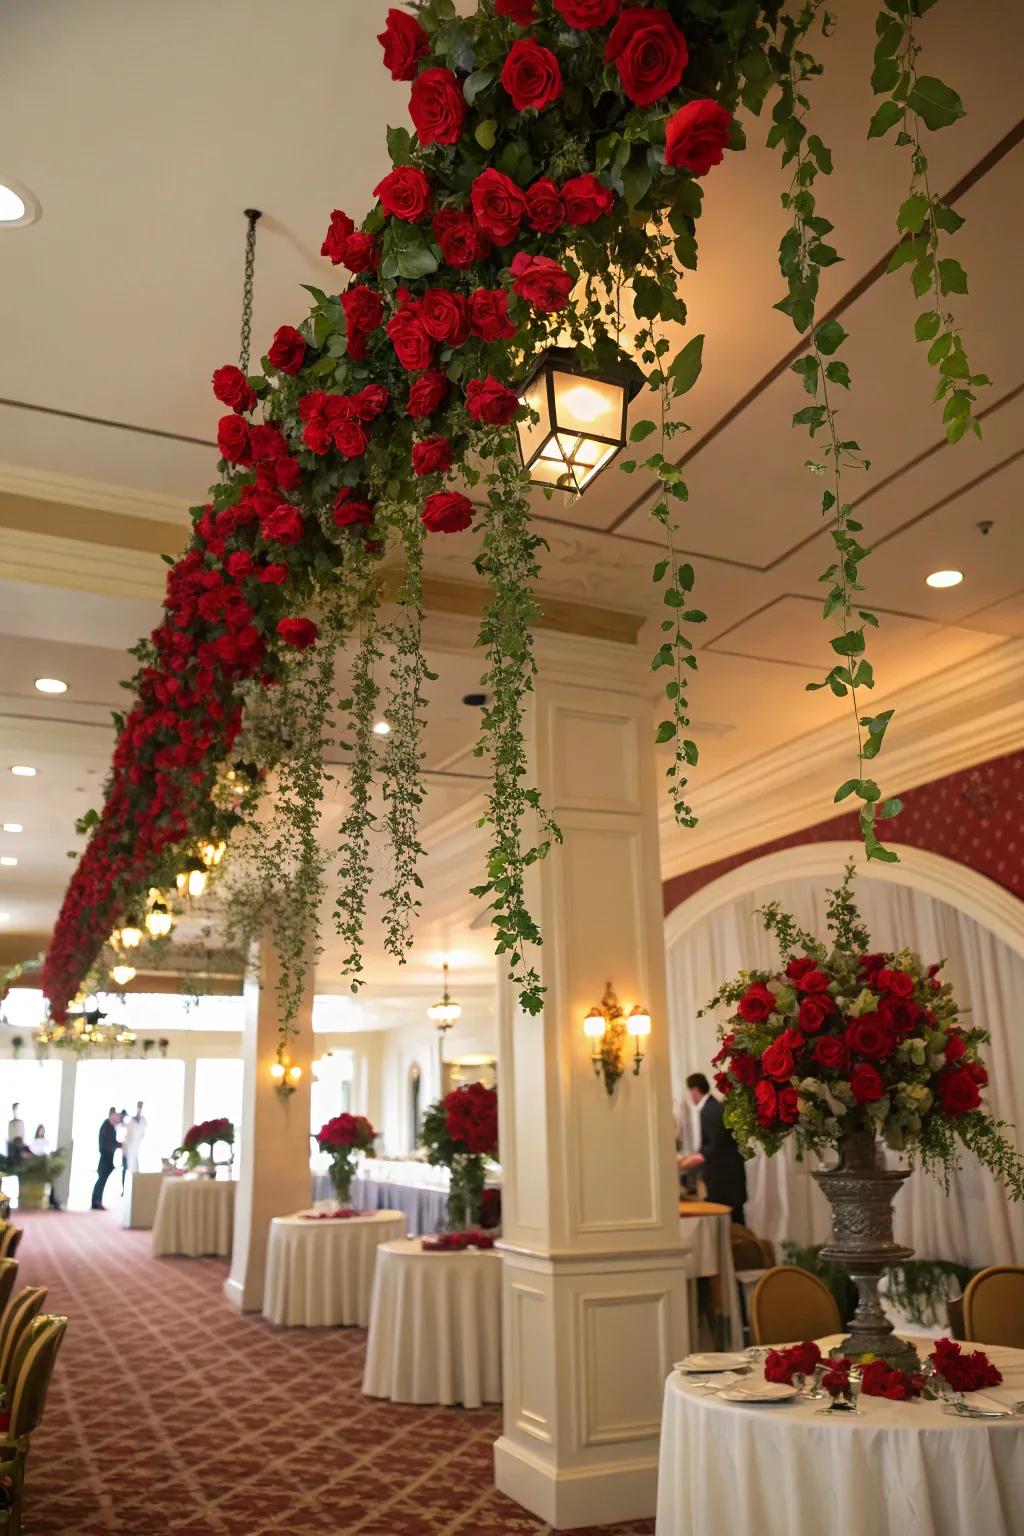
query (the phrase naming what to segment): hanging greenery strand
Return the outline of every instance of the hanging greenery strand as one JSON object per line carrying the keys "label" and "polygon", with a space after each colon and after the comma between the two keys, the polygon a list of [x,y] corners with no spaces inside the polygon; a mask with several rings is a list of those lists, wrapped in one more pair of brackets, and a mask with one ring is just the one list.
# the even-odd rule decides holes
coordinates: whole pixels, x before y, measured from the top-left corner
{"label": "hanging greenery strand", "polygon": [[354,992],[364,983],[362,977],[367,903],[373,877],[370,841],[377,820],[371,804],[375,775],[375,736],[373,730],[379,694],[375,670],[382,657],[376,609],[369,605],[362,617],[362,628],[352,668],[352,695],[344,704],[350,709],[350,755],[348,781],[348,806],[339,831],[338,891],[334,906],[335,929],[347,947],[341,966]]}

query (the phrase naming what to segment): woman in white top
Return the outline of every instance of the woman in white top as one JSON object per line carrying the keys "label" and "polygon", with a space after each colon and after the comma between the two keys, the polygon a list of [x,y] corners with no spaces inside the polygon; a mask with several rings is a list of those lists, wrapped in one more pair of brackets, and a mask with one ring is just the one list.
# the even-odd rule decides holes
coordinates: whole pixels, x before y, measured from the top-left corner
{"label": "woman in white top", "polygon": [[34,1156],[48,1156],[51,1150],[50,1144],[46,1136],[44,1125],[40,1124],[37,1128],[34,1136],[28,1144],[28,1149]]}

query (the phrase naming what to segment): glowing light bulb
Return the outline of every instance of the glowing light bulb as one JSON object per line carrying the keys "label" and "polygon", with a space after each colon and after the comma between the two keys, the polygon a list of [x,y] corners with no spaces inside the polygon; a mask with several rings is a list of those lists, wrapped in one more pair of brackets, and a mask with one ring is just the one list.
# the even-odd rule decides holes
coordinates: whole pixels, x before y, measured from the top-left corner
{"label": "glowing light bulb", "polygon": [[110,973],[111,977],[118,987],[123,987],[133,980],[136,974],[136,970],[133,966],[126,964],[118,964],[113,967]]}
{"label": "glowing light bulb", "polygon": [[584,384],[579,384],[566,391],[564,395],[564,404],[567,411],[580,422],[593,422],[606,413],[608,407],[605,398],[594,387]]}
{"label": "glowing light bulb", "polygon": [[606,1026],[605,1014],[596,1006],[591,1008],[585,1017],[583,1023],[584,1034],[589,1038],[597,1039],[603,1036]]}

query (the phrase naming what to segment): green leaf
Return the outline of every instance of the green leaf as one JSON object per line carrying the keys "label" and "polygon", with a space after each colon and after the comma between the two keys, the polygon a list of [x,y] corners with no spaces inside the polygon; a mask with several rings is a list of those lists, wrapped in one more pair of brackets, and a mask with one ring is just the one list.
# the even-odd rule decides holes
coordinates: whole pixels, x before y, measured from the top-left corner
{"label": "green leaf", "polygon": [[923,228],[929,209],[929,199],[921,193],[915,193],[906,199],[899,209],[897,224],[898,229],[915,235],[920,233]]}
{"label": "green leaf", "polygon": [[870,81],[874,95],[890,92],[895,86],[900,76],[900,65],[898,60],[892,57],[887,57],[880,60],[875,66],[870,77]]}
{"label": "green leaf", "polygon": [[929,129],[933,131],[950,126],[965,114],[959,95],[935,77],[919,76],[908,95],[908,105],[922,120]]}
{"label": "green leaf", "polygon": [[673,739],[676,734],[676,726],[674,722],[667,720],[660,722],[656,736],[656,744],[664,744]]}
{"label": "green leaf", "polygon": [[818,350],[823,354],[828,356],[834,353],[846,338],[848,334],[836,320],[828,320],[819,325],[816,329],[814,335]]}
{"label": "green leaf", "polygon": [[946,233],[955,234],[966,220],[951,208],[943,203],[936,201],[933,205],[932,215],[935,226]]}
{"label": "green leaf", "polygon": [[650,420],[642,420],[634,424],[630,432],[630,441],[637,442],[644,440],[656,430],[656,423]]}
{"label": "green leaf", "polygon": [[858,629],[850,631],[831,640],[830,644],[836,654],[847,657],[857,656],[863,653],[865,646],[865,641],[863,631]]}
{"label": "green leaf", "polygon": [[824,144],[817,134],[809,134],[807,141],[807,149],[815,161],[820,171],[826,175],[831,174],[833,167],[831,152]]}
{"label": "green leaf", "polygon": [[463,95],[467,104],[471,106],[479,94],[489,86],[496,79],[496,71],[492,69],[480,69],[474,71],[467,76],[462,85]]}
{"label": "green leaf", "polygon": [[497,122],[493,119],[487,119],[478,123],[474,130],[474,136],[478,144],[485,150],[493,149],[496,140]]}
{"label": "green leaf", "polygon": [[438,260],[427,245],[403,248],[396,253],[397,269],[398,275],[410,279],[421,277],[431,274],[438,270]]}
{"label": "green leaf", "polygon": [[860,781],[857,779],[849,779],[842,784],[837,790],[834,796],[834,803],[838,803],[845,799],[858,788]]}
{"label": "green leaf", "polygon": [[960,263],[956,259],[946,258],[939,261],[938,266],[940,290],[943,295],[954,293],[965,294],[968,290],[966,273]]}
{"label": "green leaf", "polygon": [[668,376],[673,384],[673,391],[676,396],[684,395],[693,387],[700,375],[702,367],[702,351],[705,338],[702,334],[692,338],[676,357],[668,370]]}
{"label": "green leaf", "polygon": [[825,372],[828,380],[845,388],[850,388],[850,377],[849,370],[845,362],[839,361],[834,361],[827,366]]}
{"label": "green leaf", "polygon": [[926,311],[919,315],[915,323],[915,336],[918,341],[931,340],[936,336],[941,325],[941,317],[937,311]]}
{"label": "green leaf", "polygon": [[890,100],[882,103],[871,119],[868,131],[868,138],[884,136],[893,126],[902,119],[903,109],[899,103]]}
{"label": "green leaf", "polygon": [[647,194],[653,182],[654,171],[643,148],[635,146],[629,160],[622,173],[623,192],[629,209],[635,208]]}
{"label": "green leaf", "polygon": [[932,286],[934,273],[934,262],[930,253],[926,258],[918,262],[911,274],[912,287],[916,297],[920,298],[924,296]]}
{"label": "green leaf", "polygon": [[389,156],[395,166],[410,164],[412,157],[412,140],[409,130],[403,127],[388,127],[386,136]]}

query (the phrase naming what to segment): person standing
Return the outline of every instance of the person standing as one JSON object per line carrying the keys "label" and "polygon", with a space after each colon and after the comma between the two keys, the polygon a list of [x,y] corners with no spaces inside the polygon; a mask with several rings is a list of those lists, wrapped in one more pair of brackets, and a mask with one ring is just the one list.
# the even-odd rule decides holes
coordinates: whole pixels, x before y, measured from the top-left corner
{"label": "person standing", "polygon": [[722,1103],[711,1095],[707,1078],[700,1072],[687,1077],[686,1086],[699,1117],[700,1135],[700,1150],[678,1158],[679,1171],[698,1170],[703,1181],[708,1200],[728,1206],[734,1223],[744,1225],[744,1207],[747,1196],[745,1162],[734,1138],[725,1123]]}
{"label": "person standing", "polygon": [[7,1129],[7,1155],[9,1159],[15,1160],[20,1156],[25,1140],[25,1127],[24,1122],[20,1116],[20,1106],[18,1102],[13,1102],[11,1108],[11,1116]]}
{"label": "person standing", "polygon": [[102,1202],[105,1186],[114,1169],[115,1157],[118,1146],[117,1128],[120,1121],[120,1115],[116,1107],[111,1107],[105,1120],[100,1126],[98,1144],[99,1149],[98,1176],[92,1194],[91,1208],[96,1211],[105,1209]]}
{"label": "person standing", "polygon": [[147,1127],[147,1121],[143,1113],[143,1101],[138,1101],[135,1114],[126,1121],[122,1146],[122,1171],[121,1185],[123,1194],[127,1173],[139,1173],[139,1147]]}

